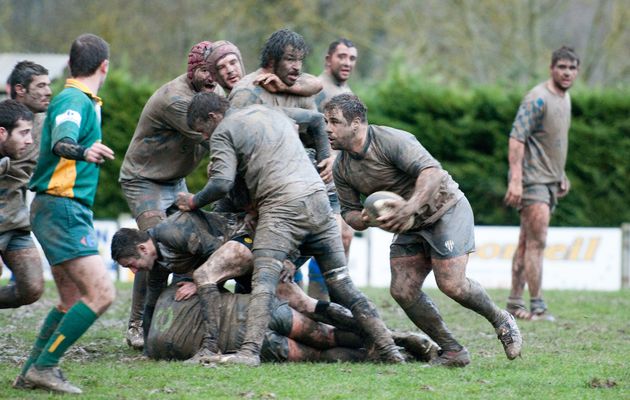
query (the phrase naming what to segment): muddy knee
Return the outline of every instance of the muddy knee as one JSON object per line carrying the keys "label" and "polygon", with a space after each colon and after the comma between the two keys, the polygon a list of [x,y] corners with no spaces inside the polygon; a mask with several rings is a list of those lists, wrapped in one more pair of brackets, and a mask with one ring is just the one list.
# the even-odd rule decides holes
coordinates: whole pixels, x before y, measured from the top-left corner
{"label": "muddy knee", "polygon": [[16,306],[31,304],[38,300],[44,292],[44,282],[41,259],[36,248],[28,248],[7,252],[4,256],[6,263],[10,266],[15,277],[15,284],[14,289]]}
{"label": "muddy knee", "polygon": [[155,226],[163,220],[166,219],[166,213],[161,210],[149,210],[142,213],[136,218],[136,222],[139,230],[145,231]]}

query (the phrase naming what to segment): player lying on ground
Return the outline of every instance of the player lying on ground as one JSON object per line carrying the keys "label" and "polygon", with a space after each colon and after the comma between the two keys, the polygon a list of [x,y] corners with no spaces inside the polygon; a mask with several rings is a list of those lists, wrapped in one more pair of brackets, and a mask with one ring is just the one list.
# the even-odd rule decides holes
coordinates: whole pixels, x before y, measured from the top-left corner
{"label": "player lying on ground", "polygon": [[[304,314],[319,314],[326,303],[309,297],[293,282],[279,284],[279,295],[288,295],[294,307],[303,307],[306,313],[299,312],[285,301],[276,298],[273,303],[272,317],[265,335],[261,351],[262,362],[295,362],[299,361],[320,362],[332,362],[341,361],[352,362],[367,361],[373,359],[368,349],[369,345],[361,335],[326,324],[315,321]],[[155,308],[154,314],[146,342],[146,355],[152,359],[183,360],[190,359],[201,347],[204,336],[202,309],[198,296],[194,295],[184,300],[177,301],[178,286],[172,283],[160,296]],[[234,294],[227,291],[222,291],[219,305],[221,331],[218,338],[219,352],[226,353],[237,351],[244,337],[246,317],[250,294]],[[407,360],[428,362],[437,356],[437,345],[423,335],[411,333],[393,333],[394,339],[397,345],[404,347]],[[203,359],[204,362],[220,361],[220,357]],[[350,311],[344,310],[348,318],[352,318]]]}

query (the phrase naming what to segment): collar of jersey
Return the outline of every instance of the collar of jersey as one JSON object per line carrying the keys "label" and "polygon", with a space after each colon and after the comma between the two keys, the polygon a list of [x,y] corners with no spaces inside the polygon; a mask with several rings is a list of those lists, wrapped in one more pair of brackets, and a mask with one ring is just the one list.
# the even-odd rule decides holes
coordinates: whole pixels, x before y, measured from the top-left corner
{"label": "collar of jersey", "polygon": [[79,81],[71,78],[66,80],[65,88],[66,87],[67,88],[72,87],[80,90],[86,94],[92,99],[97,102],[98,106],[102,106],[103,102],[101,98],[95,95],[86,85]]}

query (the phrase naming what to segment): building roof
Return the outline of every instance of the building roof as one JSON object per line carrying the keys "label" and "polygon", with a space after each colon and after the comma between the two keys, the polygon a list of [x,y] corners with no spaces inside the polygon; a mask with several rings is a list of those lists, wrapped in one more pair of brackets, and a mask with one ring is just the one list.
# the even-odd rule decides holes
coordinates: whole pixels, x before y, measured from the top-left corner
{"label": "building roof", "polygon": [[48,69],[50,79],[52,80],[63,76],[64,70],[67,66],[68,54],[41,53],[0,53],[0,97],[6,93],[6,82],[11,72],[17,63],[24,60],[29,60],[41,65]]}

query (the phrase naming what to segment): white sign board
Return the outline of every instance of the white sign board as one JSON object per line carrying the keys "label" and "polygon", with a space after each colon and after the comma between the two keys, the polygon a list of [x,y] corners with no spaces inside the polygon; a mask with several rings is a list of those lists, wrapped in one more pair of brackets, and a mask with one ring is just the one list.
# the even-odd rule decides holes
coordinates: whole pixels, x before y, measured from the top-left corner
{"label": "white sign board", "polygon": [[[621,288],[621,228],[558,228],[550,227],[548,233],[547,244],[544,255],[543,274],[543,287],[547,289],[608,290],[617,290]],[[511,279],[511,261],[518,242],[519,227],[477,226],[475,230],[476,252],[471,254],[467,269],[467,276],[479,281],[484,288],[509,288]],[[352,278],[358,286],[388,287],[390,279],[389,262],[389,246],[393,235],[376,228],[371,228],[352,242],[349,265]],[[425,287],[436,287],[432,273],[425,283]]]}

